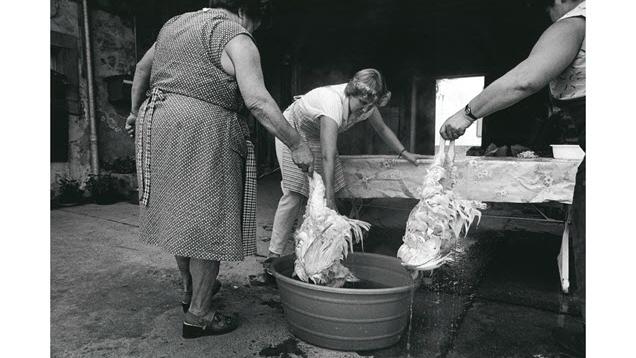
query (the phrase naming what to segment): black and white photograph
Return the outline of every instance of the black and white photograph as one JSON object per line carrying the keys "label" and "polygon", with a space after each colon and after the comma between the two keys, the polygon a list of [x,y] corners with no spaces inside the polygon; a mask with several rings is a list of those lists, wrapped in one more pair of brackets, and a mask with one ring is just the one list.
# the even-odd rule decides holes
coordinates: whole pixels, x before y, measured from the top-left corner
{"label": "black and white photograph", "polygon": [[[629,357],[636,353],[628,338],[633,315],[633,256],[631,146],[634,142],[633,57],[617,55],[598,65],[601,43],[631,48],[624,18],[595,23],[596,14],[634,17],[632,10],[597,0],[53,0],[42,10],[38,62],[24,67],[31,79],[21,79],[18,69],[4,85],[24,100],[12,121],[19,120],[5,155],[38,173],[6,174],[15,182],[3,185],[25,205],[9,209],[22,219],[6,225],[13,230],[4,238],[24,246],[2,249],[12,260],[6,269],[7,321],[21,340],[8,356],[94,357],[172,357],[385,358],[394,357],[483,358]],[[4,11],[17,22],[3,32],[15,37],[25,28],[30,4],[24,10]],[[590,82],[590,93],[608,95],[591,106],[586,94],[589,77],[620,82],[626,87]],[[37,163],[18,153],[38,141]],[[587,43],[594,69],[586,76]],[[586,189],[586,173],[592,175],[590,196]],[[28,139],[36,126],[43,136]],[[30,48],[26,38],[11,43]]]}

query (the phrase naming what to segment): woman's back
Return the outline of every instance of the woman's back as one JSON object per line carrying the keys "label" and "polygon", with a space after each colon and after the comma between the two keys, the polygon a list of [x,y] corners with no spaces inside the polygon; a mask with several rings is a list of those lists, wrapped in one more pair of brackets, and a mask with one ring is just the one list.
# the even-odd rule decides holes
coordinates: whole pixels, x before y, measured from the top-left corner
{"label": "woman's back", "polygon": [[[137,148],[141,191],[140,231],[143,242],[160,246],[174,254],[208,260],[239,260],[255,252],[255,231],[253,222],[252,197],[244,196],[244,172],[251,155],[246,141],[249,131],[239,111],[243,102],[235,78],[222,71],[220,58],[226,44],[235,36],[248,32],[237,23],[232,21],[221,10],[203,10],[180,15],[168,21],[160,31],[155,47],[150,82],[153,94],[142,106],[137,132]],[[246,218],[244,228],[241,218]]]}
{"label": "woman's back", "polygon": [[243,103],[235,78],[229,75],[223,71],[220,60],[225,46],[231,39],[239,34],[251,35],[238,24],[228,19],[223,11],[212,9],[204,9],[196,12],[185,13],[169,20],[162,28],[157,39],[151,77],[151,87],[157,87],[165,91],[177,93],[215,104],[228,110],[237,111]]}

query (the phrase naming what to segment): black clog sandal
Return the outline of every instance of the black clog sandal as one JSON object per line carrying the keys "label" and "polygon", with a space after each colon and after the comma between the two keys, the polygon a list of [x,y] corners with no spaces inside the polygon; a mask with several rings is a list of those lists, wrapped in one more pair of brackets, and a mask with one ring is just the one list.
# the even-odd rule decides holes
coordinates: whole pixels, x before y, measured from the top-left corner
{"label": "black clog sandal", "polygon": [[182,337],[185,339],[191,339],[205,336],[220,335],[228,333],[238,328],[239,324],[238,315],[234,313],[230,314],[224,314],[218,311],[209,312],[206,316],[200,318],[188,313],[185,320],[196,321],[196,323],[188,322],[184,320],[183,324]]}

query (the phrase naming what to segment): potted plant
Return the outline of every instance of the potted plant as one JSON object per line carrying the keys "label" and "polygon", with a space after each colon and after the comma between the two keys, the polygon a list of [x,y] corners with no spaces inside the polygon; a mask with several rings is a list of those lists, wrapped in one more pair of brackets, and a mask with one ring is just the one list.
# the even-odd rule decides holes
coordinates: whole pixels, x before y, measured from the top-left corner
{"label": "potted plant", "polygon": [[102,205],[112,204],[120,200],[120,196],[118,189],[117,180],[109,174],[102,174],[96,175],[90,174],[86,183],[86,187],[95,203]]}
{"label": "potted plant", "polygon": [[82,202],[83,198],[84,192],[80,187],[80,182],[77,180],[66,176],[58,178],[57,182],[59,186],[58,190],[58,194],[56,198],[57,203],[62,206],[69,206],[76,205]]}

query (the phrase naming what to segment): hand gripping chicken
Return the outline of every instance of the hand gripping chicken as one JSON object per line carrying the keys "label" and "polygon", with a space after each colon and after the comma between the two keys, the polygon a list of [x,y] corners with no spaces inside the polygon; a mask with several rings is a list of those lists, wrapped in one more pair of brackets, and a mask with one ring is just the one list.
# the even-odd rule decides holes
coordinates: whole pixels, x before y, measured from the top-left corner
{"label": "hand gripping chicken", "polygon": [[321,176],[314,171],[313,178],[309,177],[309,197],[303,223],[294,235],[296,259],[294,273],[300,280],[333,287],[342,287],[345,283],[358,280],[341,262],[347,255],[349,251],[353,251],[353,243],[361,242],[363,234],[362,230],[369,230],[370,224],[363,221],[348,218],[327,207],[325,197],[325,188]]}
{"label": "hand gripping chicken", "polygon": [[450,254],[458,239],[466,236],[471,225],[475,218],[481,219],[481,212],[477,209],[485,209],[486,205],[478,201],[468,200],[463,200],[457,197],[452,190],[454,183],[454,141],[450,143],[447,154],[444,149],[444,141],[442,140],[437,154],[425,177],[419,196],[420,200],[411,212],[408,219],[402,246],[398,250],[397,256],[407,268],[420,271],[433,270],[452,260]]}

